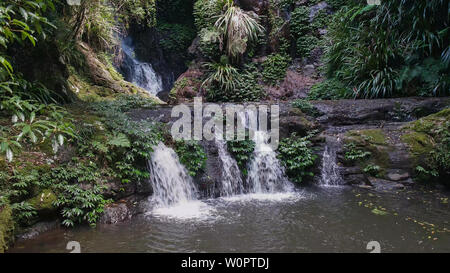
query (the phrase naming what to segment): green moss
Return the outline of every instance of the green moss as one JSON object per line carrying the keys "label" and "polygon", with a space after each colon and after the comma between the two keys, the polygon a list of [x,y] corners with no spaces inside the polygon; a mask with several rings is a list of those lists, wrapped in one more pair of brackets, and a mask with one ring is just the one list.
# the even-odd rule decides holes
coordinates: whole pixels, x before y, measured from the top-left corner
{"label": "green moss", "polygon": [[105,66],[105,68],[110,74],[113,79],[117,81],[123,81],[124,79],[122,75],[116,70],[112,62],[112,56],[108,54],[104,53],[100,53],[102,54],[99,54],[99,58]]}
{"label": "green moss", "polygon": [[356,148],[366,152],[370,152],[370,156],[356,163],[362,167],[366,167],[368,165],[376,165],[380,167],[379,172],[384,174],[384,169],[389,167],[390,160],[388,151],[389,152],[390,148],[386,141],[385,135],[382,130],[378,129],[370,129],[366,130],[355,130],[347,132],[345,142],[347,144],[354,143]]}
{"label": "green moss", "polygon": [[31,204],[38,212],[52,212],[56,210],[56,209],[53,204],[53,202],[57,200],[57,198],[53,191],[46,189],[33,198],[29,199],[27,202]]}
{"label": "green moss", "polygon": [[434,146],[432,138],[428,135],[424,133],[416,132],[410,132],[405,134],[401,137],[402,141],[408,145],[411,153],[416,158],[422,155],[428,154],[429,153],[433,150]]}
{"label": "green moss", "polygon": [[12,211],[8,204],[7,206],[1,207],[0,208],[0,253],[4,253],[7,249],[8,251],[8,246],[13,242],[14,238],[14,224],[12,216]]}
{"label": "green moss", "polygon": [[449,162],[450,140],[450,107],[439,112],[410,123],[403,127],[404,134],[402,135],[401,140],[408,145],[411,154],[416,172],[416,179],[427,183],[434,182],[448,183],[450,166]]}
{"label": "green moss", "polygon": [[387,145],[384,133],[381,129],[370,129],[366,130],[362,130],[348,131],[347,136],[352,138],[358,142],[363,143],[367,142],[371,144],[383,145]]}
{"label": "green moss", "polygon": [[409,123],[405,128],[405,129],[409,129],[414,131],[423,133],[435,136],[437,132],[441,128],[442,124],[450,120],[450,108],[445,109],[439,112],[420,119],[416,121]]}

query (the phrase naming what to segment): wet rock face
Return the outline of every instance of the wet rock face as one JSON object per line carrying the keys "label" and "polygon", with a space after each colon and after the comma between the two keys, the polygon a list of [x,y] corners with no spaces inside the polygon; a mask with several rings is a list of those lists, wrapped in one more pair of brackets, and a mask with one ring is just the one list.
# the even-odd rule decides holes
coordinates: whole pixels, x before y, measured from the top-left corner
{"label": "wet rock face", "polygon": [[60,225],[59,221],[55,220],[56,221],[40,222],[24,230],[21,234],[17,235],[17,240],[27,240],[32,239],[45,232],[56,229],[60,227]]}
{"label": "wet rock face", "polygon": [[276,86],[266,86],[265,91],[268,97],[273,100],[284,100],[294,98],[306,98],[308,91],[311,87],[313,85],[319,81],[314,77],[315,71],[313,67],[313,71],[309,70],[302,71],[301,73],[293,69],[289,69],[283,82]]}
{"label": "wet rock face", "polygon": [[269,6],[269,0],[235,0],[235,3],[243,9],[243,10],[252,11],[259,15],[264,14]]}
{"label": "wet rock face", "polygon": [[[449,98],[405,98],[403,99],[357,100],[323,101],[312,103],[324,114],[316,119],[325,129],[321,134],[325,136],[331,136],[341,141],[341,147],[337,154],[337,161],[340,166],[340,171],[346,184],[357,185],[379,191],[391,191],[414,185],[413,177],[415,173],[416,159],[414,154],[410,152],[410,145],[405,142],[405,134],[408,134],[407,122],[414,120],[446,108],[450,103]],[[350,150],[369,153],[367,156],[350,161],[345,157]],[[345,144],[352,144],[354,148],[345,148]]]}
{"label": "wet rock face", "polygon": [[143,212],[142,202],[146,198],[139,196],[131,196],[131,197],[123,199],[115,203],[107,205],[104,210],[104,212],[99,221],[100,224],[115,224],[124,222],[130,219],[134,216],[139,214]]}
{"label": "wet rock face", "polygon": [[319,122],[328,126],[353,125],[374,122],[405,122],[414,120],[439,111],[445,108],[450,102],[450,98],[400,98],[398,99],[357,100],[321,101],[317,101],[312,104],[325,114],[319,118]]}
{"label": "wet rock face", "polygon": [[26,49],[21,47],[10,47],[9,50],[13,51],[12,55],[14,56],[14,69],[23,74],[24,79],[26,79],[30,82],[39,82],[44,84],[48,89],[56,92],[65,99],[75,99],[75,94],[72,93],[68,84],[69,72],[66,65],[61,58],[61,53],[55,43],[48,40],[44,43],[37,43],[36,47],[27,47]]}
{"label": "wet rock face", "polygon": [[136,31],[131,34],[135,44],[135,51],[139,60],[145,62],[150,63],[156,72],[162,77],[163,90],[162,94],[158,94],[159,97],[163,96],[162,100],[167,100],[167,96],[177,78],[187,69],[184,58],[178,55],[182,52],[175,52],[171,55],[169,54],[165,54],[159,44],[159,41],[164,38],[162,34],[153,29],[150,29],[142,31]]}
{"label": "wet rock face", "polygon": [[198,79],[202,79],[203,73],[200,69],[194,67],[190,68],[178,78],[176,82],[169,95],[169,102],[174,104],[179,103],[187,102],[188,101],[192,101],[194,97],[198,95],[200,91],[202,82]]}
{"label": "wet rock face", "polygon": [[108,206],[104,209],[104,213],[100,219],[100,223],[105,224],[115,224],[129,220],[132,216],[128,207],[127,204],[123,203],[119,203],[117,204],[113,204]]}
{"label": "wet rock face", "polygon": [[320,124],[317,123],[314,118],[308,116],[301,112],[301,110],[294,108],[290,108],[286,111],[281,111],[280,116],[279,122],[280,126],[280,137],[282,138],[289,137],[292,133],[296,133],[300,135],[305,135],[309,132],[320,128]]}
{"label": "wet rock face", "polygon": [[312,21],[319,11],[326,9],[330,10],[330,6],[324,1],[323,1],[321,2],[320,2],[315,5],[310,7],[310,13],[309,17],[310,21]]}
{"label": "wet rock face", "polygon": [[[280,139],[287,137],[295,132],[299,135],[305,135],[313,130],[319,130],[322,134],[313,141],[316,147],[322,150],[327,143],[322,140],[328,136],[338,140],[337,160],[342,175],[346,184],[356,185],[378,190],[396,189],[413,184],[414,162],[408,147],[401,137],[405,134],[404,127],[407,121],[413,120],[423,115],[434,113],[450,105],[450,100],[446,98],[406,98],[404,99],[350,100],[328,101],[315,101],[311,102],[318,110],[319,114],[314,117],[304,113],[299,109],[293,108],[290,102],[279,103],[280,109]],[[214,187],[220,180],[221,175],[220,166],[217,162],[217,150],[212,143],[202,142],[208,155],[207,170],[204,175],[195,179],[205,196],[214,196]],[[171,118],[171,106],[162,106],[154,109],[137,110],[130,113],[131,117],[138,120],[147,118],[165,123],[169,126],[179,118]],[[370,152],[370,158],[349,163],[345,158],[344,143],[355,142],[358,148]],[[369,174],[370,170],[363,170],[369,165],[380,166],[380,172]],[[391,182],[393,185],[384,185]],[[315,175],[319,176],[320,170]],[[209,105],[205,102],[203,106]]]}

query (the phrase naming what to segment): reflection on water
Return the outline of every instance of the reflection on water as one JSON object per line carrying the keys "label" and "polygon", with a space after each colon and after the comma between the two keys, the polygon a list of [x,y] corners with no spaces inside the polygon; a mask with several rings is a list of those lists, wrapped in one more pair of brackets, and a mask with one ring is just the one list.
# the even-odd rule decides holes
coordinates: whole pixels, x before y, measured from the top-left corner
{"label": "reflection on water", "polygon": [[[193,202],[192,207],[174,209],[174,211],[160,211],[137,217],[126,223],[109,226],[100,226],[95,229],[86,227],[69,230],[62,229],[46,233],[36,239],[18,243],[12,252],[66,252],[65,247],[68,241],[80,241],[82,252],[368,252],[365,247],[369,241],[380,241],[382,252],[450,252],[449,206],[442,194],[425,192],[373,193],[363,190],[343,187],[341,188],[310,188],[301,192],[269,195],[259,194]],[[196,212],[188,217],[180,217],[180,211]],[[380,215],[373,212],[374,209],[385,211],[388,215]]]}

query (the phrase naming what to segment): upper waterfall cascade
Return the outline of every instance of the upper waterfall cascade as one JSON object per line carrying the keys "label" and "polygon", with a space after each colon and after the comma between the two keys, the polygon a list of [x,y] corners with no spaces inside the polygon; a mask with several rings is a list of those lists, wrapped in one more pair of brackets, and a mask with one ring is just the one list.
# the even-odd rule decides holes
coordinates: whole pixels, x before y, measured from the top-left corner
{"label": "upper waterfall cascade", "polygon": [[124,59],[121,67],[125,75],[124,75],[126,80],[131,82],[146,90],[151,94],[156,95],[163,90],[163,86],[161,77],[156,73],[151,64],[139,61],[136,58],[131,38],[124,38],[121,44],[124,55]]}

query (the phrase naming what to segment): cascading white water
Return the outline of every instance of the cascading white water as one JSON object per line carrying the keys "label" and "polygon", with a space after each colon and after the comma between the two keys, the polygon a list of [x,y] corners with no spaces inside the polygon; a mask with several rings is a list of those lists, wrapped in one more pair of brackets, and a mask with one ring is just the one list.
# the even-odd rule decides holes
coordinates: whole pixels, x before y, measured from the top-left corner
{"label": "cascading white water", "polygon": [[153,199],[157,207],[167,207],[195,200],[197,200],[197,191],[196,187],[184,166],[180,163],[177,155],[172,149],[167,147],[163,143],[159,143],[155,148],[148,163],[150,174],[150,181],[153,188]]}
{"label": "cascading white water", "polygon": [[294,187],[287,179],[284,174],[284,170],[276,156],[276,154],[267,143],[269,136],[266,132],[261,131],[257,131],[254,136],[255,150],[251,163],[250,161],[247,181],[250,193],[276,193],[293,191]]}
{"label": "cascading white water", "polygon": [[339,167],[336,161],[336,150],[334,146],[330,145],[326,145],[324,150],[322,159],[321,178],[321,185],[328,186],[337,186],[342,184],[342,178],[339,171]]}
{"label": "cascading white water", "polygon": [[221,186],[219,190],[221,197],[227,197],[244,193],[244,188],[240,170],[236,161],[233,157],[231,157],[227,150],[227,146],[226,142],[222,140],[218,140],[216,136],[216,145],[218,149],[219,158],[221,162],[222,169]]}
{"label": "cascading white water", "polygon": [[122,41],[122,49],[124,53],[124,61],[122,65],[122,69],[124,72],[125,79],[145,89],[150,93],[155,95],[162,91],[163,89],[162,81],[161,77],[157,75],[151,64],[138,61],[135,56],[134,47],[133,49],[131,38],[127,38]]}
{"label": "cascading white water", "polygon": [[198,200],[198,190],[185,167],[181,164],[177,155],[173,149],[169,148],[160,142],[154,149],[151,158],[148,162],[148,166],[150,174],[150,182],[153,188],[153,196],[151,197],[149,205],[151,208],[148,213],[154,216],[158,216],[176,219],[207,219],[210,215],[215,210],[205,203]]}

